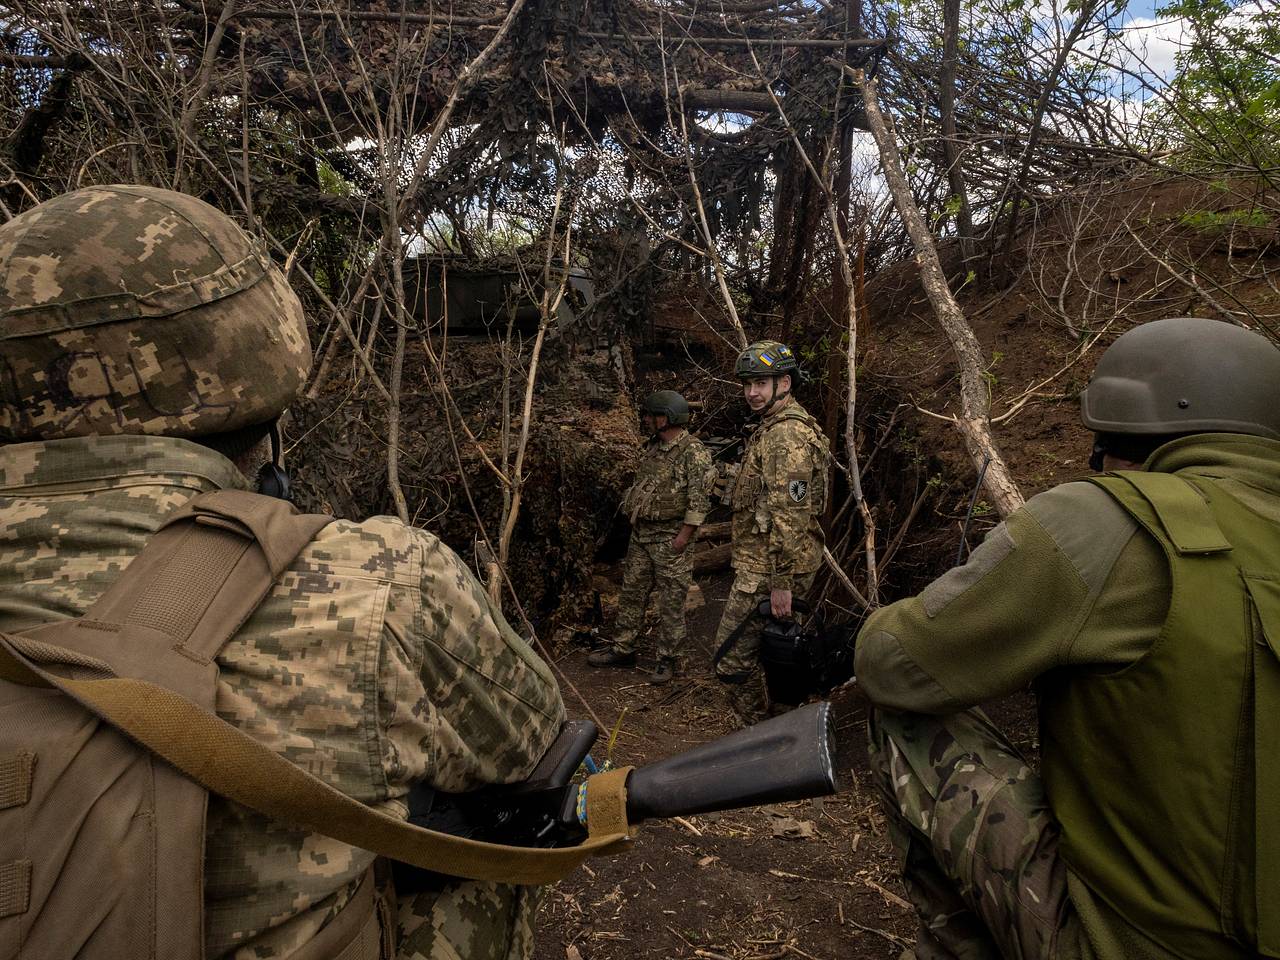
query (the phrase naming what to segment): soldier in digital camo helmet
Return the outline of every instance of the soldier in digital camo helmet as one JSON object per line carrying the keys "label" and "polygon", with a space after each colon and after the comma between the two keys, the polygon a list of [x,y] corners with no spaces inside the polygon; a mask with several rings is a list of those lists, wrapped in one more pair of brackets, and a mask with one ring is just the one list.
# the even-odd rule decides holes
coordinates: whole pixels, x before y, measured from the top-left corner
{"label": "soldier in digital camo helmet", "polygon": [[[1039,493],[993,530],[965,564],[943,575],[918,595],[877,610],[857,638],[856,675],[875,706],[870,718],[872,767],[919,922],[915,953],[920,960],[963,957],[1052,958],[1059,960],[1232,960],[1280,956],[1280,625],[1280,351],[1263,336],[1223,322],[1173,317],[1139,326],[1122,335],[1103,355],[1081,400],[1082,419],[1095,433],[1096,476]],[[1034,682],[1039,702],[1040,759],[1038,772],[976,706]]]}
{"label": "soldier in digital camo helmet", "polygon": [[719,657],[715,669],[739,722],[745,726],[768,717],[766,685],[758,654],[764,622],[756,613],[759,603],[767,599],[775,617],[790,617],[793,597],[805,596],[822,561],[824,541],[820,520],[826,504],[829,454],[827,441],[815,419],[800,405],[793,392],[801,370],[790,347],[772,340],[749,344],[738,356],[734,374],[742,382],[744,399],[759,422],[748,440],[732,497],[732,562],[735,578],[717,630],[715,645]]}
{"label": "soldier in digital camo helmet", "polygon": [[[143,186],[104,186],[62,195],[0,225],[0,585],[0,631],[14,631],[82,613],[96,600],[170,513],[203,491],[251,488],[273,456],[264,437],[309,373],[311,353],[301,304],[263,249],[225,215],[191,196]],[[217,713],[353,798],[400,818],[412,782],[457,792],[527,777],[564,720],[562,703],[550,671],[511,629],[459,558],[432,535],[388,518],[330,523],[302,552],[218,657]],[[299,956],[348,901],[374,855],[209,797],[204,878],[207,958]],[[388,905],[395,920],[381,935],[404,958],[517,958],[530,955],[533,890],[487,883],[448,882]]]}
{"label": "soldier in digital camo helmet", "polygon": [[689,404],[680,393],[666,389],[647,396],[641,412],[648,437],[632,484],[624,498],[623,506],[633,526],[625,560],[615,635],[608,646],[589,654],[591,666],[631,666],[636,662],[635,642],[643,623],[648,596],[656,592],[658,609],[657,662],[649,680],[657,685],[670,681],[686,641],[685,606],[693,575],[688,546],[710,509],[710,493],[715,481],[715,470],[708,449],[686,429],[690,418]]}

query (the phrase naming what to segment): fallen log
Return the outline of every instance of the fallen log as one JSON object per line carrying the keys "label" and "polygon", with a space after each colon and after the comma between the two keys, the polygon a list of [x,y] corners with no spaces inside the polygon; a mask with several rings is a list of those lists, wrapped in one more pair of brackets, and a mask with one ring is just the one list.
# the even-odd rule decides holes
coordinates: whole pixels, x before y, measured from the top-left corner
{"label": "fallen log", "polygon": [[727,568],[730,563],[732,548],[732,543],[726,543],[703,551],[693,557],[693,574],[700,575],[718,572]]}
{"label": "fallen log", "polygon": [[727,521],[725,522],[704,524],[698,528],[697,535],[697,541],[703,541],[727,538],[731,536],[731,523]]}

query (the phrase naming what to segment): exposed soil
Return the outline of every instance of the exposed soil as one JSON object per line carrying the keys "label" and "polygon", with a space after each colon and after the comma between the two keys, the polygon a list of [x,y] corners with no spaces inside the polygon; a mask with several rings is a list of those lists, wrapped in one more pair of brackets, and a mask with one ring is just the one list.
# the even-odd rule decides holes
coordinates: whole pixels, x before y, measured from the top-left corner
{"label": "exposed soil", "polygon": [[[1252,210],[1257,195],[1232,183],[1135,181],[1041,213],[1007,263],[971,276],[957,296],[987,356],[996,440],[1026,496],[1087,474],[1090,436],[1078,420],[1078,394],[1107,344],[1137,323],[1177,314],[1228,318],[1276,335],[1280,312],[1275,282],[1278,227],[1273,221],[1244,230],[1233,224],[1233,211]],[[646,825],[630,855],[594,862],[549,892],[541,909],[537,960],[613,960],[623,958],[897,958],[912,946],[916,922],[902,890],[866,761],[864,704],[852,689],[834,699],[842,790],[828,799]],[[880,550],[892,556],[881,572],[882,602],[911,594],[954,562],[976,474],[947,416],[956,408],[955,370],[950,346],[928,308],[912,262],[885,269],[868,284],[868,310],[859,387],[859,434],[865,486],[878,523]],[[639,670],[591,670],[583,647],[560,643],[558,667],[607,725],[623,715],[614,761],[639,764],[673,754],[731,730],[720,689],[709,669],[711,641],[730,581],[724,573],[703,579],[689,614],[691,650],[679,679],[664,688],[646,684],[644,647]],[[705,334],[706,303],[665,303],[636,359],[637,392],[672,386],[700,402],[701,432],[732,434],[737,428],[733,385],[715,376],[731,362],[731,346]],[[1038,752],[1033,698],[1026,692],[984,707],[1034,763]],[[621,570],[598,566],[596,580],[610,625]],[[973,545],[999,519],[977,499],[966,541]],[[830,397],[822,383],[805,387],[801,399],[816,413]],[[801,341],[819,339],[830,320],[813,317]],[[580,700],[564,685],[571,715],[584,716]],[[1163,252],[1163,264],[1148,255],[1143,245]],[[958,279],[954,250],[943,254]]]}
{"label": "exposed soil", "polygon": [[[594,860],[546,894],[540,912],[536,960],[621,960],[625,958],[819,958],[897,958],[914,943],[915,919],[905,899],[867,765],[864,704],[851,689],[835,698],[837,767],[843,782],[839,794],[828,798],[644,825],[634,850],[622,858]],[[642,640],[639,670],[593,669],[586,665],[586,647],[574,646],[558,659],[559,668],[605,724],[614,724],[625,709],[613,757],[617,764],[641,764],[681,752],[733,729],[719,686],[709,669],[711,641],[730,582],[727,573],[701,580],[689,613],[690,649],[677,680],[658,688],[645,682],[653,656]],[[1020,695],[992,705],[993,714],[1023,749],[1035,749],[1031,698]],[[611,622],[620,570],[610,567],[597,578]],[[570,715],[585,716],[580,700],[564,685]]]}

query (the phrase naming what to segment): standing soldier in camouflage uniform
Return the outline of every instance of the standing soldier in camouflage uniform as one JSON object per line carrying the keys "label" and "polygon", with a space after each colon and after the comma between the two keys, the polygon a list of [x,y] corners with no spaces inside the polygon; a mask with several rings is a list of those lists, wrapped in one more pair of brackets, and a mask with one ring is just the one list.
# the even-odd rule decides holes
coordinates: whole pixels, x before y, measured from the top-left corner
{"label": "standing soldier in camouflage uniform", "polygon": [[[1083,422],[1096,433],[1092,467],[1108,473],[1039,493],[994,529],[966,562],[933,582],[919,595],[882,608],[867,620],[857,641],[856,672],[861,687],[876,705],[869,722],[873,771],[920,923],[915,952],[919,960],[1005,957],[1068,960],[1241,960],[1280,956],[1280,650],[1280,351],[1256,333],[1213,320],[1173,318],[1139,326],[1121,336],[1103,355],[1081,400]],[[1041,758],[1038,774],[976,705],[1033,684],[1039,701]]]}
{"label": "standing soldier in camouflage uniform", "polygon": [[594,666],[631,666],[636,662],[635,641],[643,623],[648,597],[657,590],[659,622],[657,645],[657,664],[649,680],[657,685],[671,680],[686,639],[685,604],[692,581],[692,567],[687,547],[710,509],[710,492],[715,480],[714,466],[707,448],[686,429],[690,416],[688,401],[676,391],[664,390],[649,395],[642,408],[643,427],[651,436],[645,446],[634,482],[625,495],[623,505],[633,526],[626,557],[615,635],[609,647],[591,653],[587,661]]}
{"label": "standing soldier in camouflage uniform", "polygon": [[[301,304],[263,249],[226,216],[194,198],[153,187],[112,186],[83,189],[46,202],[0,226],[0,628],[10,632],[82,614],[100,597],[170,514],[202,492],[279,487],[282,476],[265,439],[309,373],[311,352]],[[564,717],[557,687],[546,666],[514,632],[458,557],[431,534],[383,516],[362,522],[333,521],[305,548],[217,657],[216,714],[354,799],[403,820],[411,783],[459,791],[525,778],[554,738]],[[205,955],[211,959],[316,956],[310,945],[350,901],[374,855],[209,796],[203,880]],[[530,954],[532,890],[443,878],[437,889],[383,904],[380,942],[397,944],[400,958],[520,958]],[[23,809],[6,802],[0,810],[1,862],[21,839]],[[7,898],[5,943],[31,920]],[[36,883],[53,864],[36,863]],[[199,918],[200,902],[182,904]]]}
{"label": "standing soldier in camouflage uniform", "polygon": [[734,712],[742,725],[754,724],[768,716],[765,680],[759,660],[760,636],[763,620],[755,613],[761,601],[768,600],[774,617],[790,617],[793,597],[805,596],[823,559],[824,538],[820,523],[827,496],[828,444],[815,419],[798,402],[791,391],[800,369],[790,347],[774,341],[752,343],[740,354],[734,367],[749,408],[761,420],[748,440],[732,497],[732,564],[736,575],[716,634],[718,680],[724,683]]}

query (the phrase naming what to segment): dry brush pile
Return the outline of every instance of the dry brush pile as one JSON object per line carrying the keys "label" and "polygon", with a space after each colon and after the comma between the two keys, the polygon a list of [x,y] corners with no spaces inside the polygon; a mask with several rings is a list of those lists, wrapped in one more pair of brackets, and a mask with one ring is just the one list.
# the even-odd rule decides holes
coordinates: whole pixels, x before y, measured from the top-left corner
{"label": "dry brush pile", "polygon": [[[51,195],[91,182],[142,181],[189,190],[231,213],[267,241],[307,304],[319,362],[289,429],[305,498],[347,514],[387,511],[436,528],[476,564],[516,618],[575,614],[589,598],[590,570],[600,545],[617,534],[615,508],[636,439],[634,350],[659,305],[687,291],[717,356],[766,333],[794,339],[816,379],[809,396],[838,449],[838,499],[832,510],[831,595],[855,609],[877,602],[881,568],[895,556],[923,502],[876,511],[875,498],[902,499],[893,477],[861,477],[884,447],[895,410],[859,406],[857,380],[868,359],[868,279],[906,256],[918,257],[941,328],[933,338],[960,377],[937,410],[967,437],[969,483],[983,467],[987,501],[1002,511],[1019,500],[1016,481],[1000,471],[999,424],[992,424],[989,360],[963,311],[975,286],[1007,290],[1028,262],[1051,322],[1089,337],[1105,293],[1079,304],[1066,294],[1080,245],[1038,266],[1020,252],[1072,190],[1167,168],[1179,154],[1171,139],[1197,116],[1167,110],[1160,125],[1131,125],[1113,97],[1119,5],[1095,0],[1037,19],[1024,4],[949,0],[867,4],[792,0],[532,0],[429,2],[131,0],[103,5],[7,0],[0,16],[0,216],[8,217]],[[1189,288],[1220,314],[1262,324],[1268,311],[1242,310],[1237,281],[1207,283],[1175,236],[1115,234],[1122,255],[1164,264],[1170,289]],[[505,292],[478,334],[435,308],[423,290],[485,263],[506,272]],[[1275,221],[1266,165],[1202,158],[1204,177],[1262,184],[1239,228]],[[891,191],[887,195],[856,147],[871,127]],[[590,268],[596,303],[573,303],[572,274]],[[1265,265],[1239,268],[1271,283]]]}

